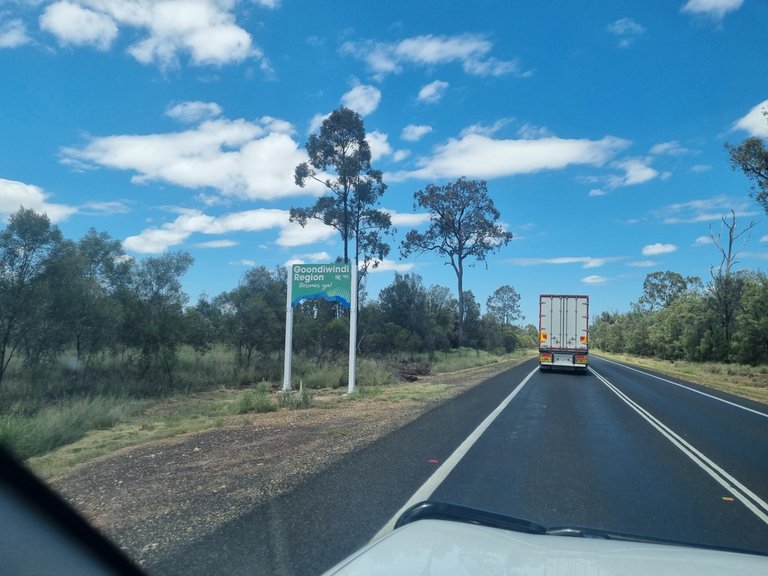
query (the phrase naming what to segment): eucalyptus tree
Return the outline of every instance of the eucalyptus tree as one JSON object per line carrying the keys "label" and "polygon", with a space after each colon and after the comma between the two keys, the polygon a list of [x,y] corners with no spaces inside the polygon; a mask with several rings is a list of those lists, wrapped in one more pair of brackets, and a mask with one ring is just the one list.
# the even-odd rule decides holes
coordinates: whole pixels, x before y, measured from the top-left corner
{"label": "eucalyptus tree", "polygon": [[290,220],[304,226],[311,220],[318,220],[338,231],[342,239],[344,263],[350,262],[350,242],[354,241],[354,262],[359,269],[362,258],[363,274],[369,266],[374,267],[389,253],[390,248],[383,238],[391,229],[391,219],[388,213],[378,208],[380,199],[386,190],[381,171],[374,169],[371,165],[371,153],[362,119],[359,114],[345,107],[341,107],[333,112],[323,121],[319,133],[311,135],[305,146],[310,160],[302,163],[295,168],[295,183],[303,188],[311,180],[321,183],[329,193],[321,196],[311,207],[290,209]]}
{"label": "eucalyptus tree", "polygon": [[488,297],[486,303],[487,311],[498,320],[502,328],[506,328],[514,321],[523,318],[520,307],[520,295],[511,285],[502,285],[494,291],[492,295]]}
{"label": "eucalyptus tree", "polygon": [[671,271],[656,271],[646,275],[643,285],[643,293],[638,301],[638,305],[643,309],[651,312],[665,308],[691,288],[701,285],[701,279],[697,277],[684,277],[679,273]]}
{"label": "eucalyptus tree", "polygon": [[[741,171],[753,182],[751,196],[760,203],[768,215],[768,149],[762,139],[753,136],[746,139],[738,146],[726,145],[729,154],[732,167]],[[768,122],[768,109],[764,109],[763,114]]]}
{"label": "eucalyptus tree", "polygon": [[748,240],[752,229],[756,226],[756,222],[751,222],[741,230],[737,231],[737,222],[735,213],[732,209],[730,221],[724,216],[721,217],[721,225],[719,230],[716,234],[710,228],[710,236],[721,255],[721,262],[715,273],[714,266],[711,271],[712,281],[710,292],[713,307],[719,317],[723,336],[723,346],[719,348],[720,359],[729,361],[736,319],[744,283],[745,274],[740,271],[733,271],[734,266],[738,263],[737,256],[746,244]]}
{"label": "eucalyptus tree", "polygon": [[7,225],[0,233],[0,383],[1,385],[11,360],[19,349],[28,330],[32,328],[43,293],[43,282],[46,272],[52,261],[53,256],[63,240],[60,230],[51,223],[47,215],[38,213],[30,209],[22,208],[8,218]]}
{"label": "eucalyptus tree", "polygon": [[146,377],[158,372],[164,374],[169,384],[173,381],[174,370],[177,362],[177,350],[184,338],[184,322],[183,309],[189,297],[183,292],[180,279],[192,265],[194,259],[187,252],[167,252],[159,257],[146,258],[134,266],[130,285],[124,296],[125,315],[122,334],[125,344],[139,352],[139,376]]}
{"label": "eucalyptus tree", "polygon": [[486,181],[482,180],[470,180],[463,177],[449,184],[441,186],[430,184],[424,189],[414,193],[415,209],[427,209],[430,219],[427,231],[410,230],[401,244],[401,257],[406,258],[413,254],[436,252],[447,259],[457,276],[458,312],[458,345],[462,346],[464,342],[464,330],[465,310],[463,282],[465,269],[468,260],[485,261],[488,255],[505,245],[514,237],[498,221],[500,215],[488,193]]}
{"label": "eucalyptus tree", "polygon": [[249,269],[243,276],[237,288],[222,295],[219,301],[225,312],[228,339],[235,349],[239,365],[248,368],[255,357],[280,350],[283,343],[285,324],[286,283],[284,278],[264,267],[260,266]]}

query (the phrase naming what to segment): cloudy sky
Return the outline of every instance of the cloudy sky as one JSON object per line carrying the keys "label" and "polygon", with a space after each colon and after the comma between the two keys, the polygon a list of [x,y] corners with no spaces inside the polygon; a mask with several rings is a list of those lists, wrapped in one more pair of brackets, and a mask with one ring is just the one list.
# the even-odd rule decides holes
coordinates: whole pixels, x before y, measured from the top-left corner
{"label": "cloudy sky", "polygon": [[426,215],[413,210],[413,193],[430,183],[444,184],[463,176],[484,180],[514,241],[485,263],[469,269],[464,283],[482,303],[496,287],[509,283],[520,292],[527,321],[537,322],[536,298],[540,292],[589,293],[594,314],[604,309],[624,311],[640,296],[645,275],[660,269],[708,278],[720,255],[709,236],[718,232],[721,217],[733,210],[740,225],[758,222],[739,259],[743,268],[766,270],[768,263],[768,228],[763,210],[748,196],[749,182],[730,168],[724,143],[738,143],[748,136],[768,137],[768,85],[764,71],[768,56],[768,4],[761,0],[600,1],[587,4],[567,0],[531,1],[313,2],[289,0],[0,0],[0,218],[24,206],[46,212],[70,239],[79,239],[91,226],[122,241],[128,253],[138,258],[184,249],[196,258],[184,284],[191,298],[232,289],[249,266],[333,261],[342,251],[337,235],[321,223],[301,228],[288,222],[289,207],[310,205],[322,189],[294,185],[293,168],[306,159],[304,144],[330,112],[343,104],[362,115],[377,167],[389,186],[382,202],[397,228],[391,255],[369,279],[371,297],[392,281],[394,270],[419,273],[426,284],[456,285],[452,270],[434,255],[399,259],[398,244],[408,230],[424,225]]}

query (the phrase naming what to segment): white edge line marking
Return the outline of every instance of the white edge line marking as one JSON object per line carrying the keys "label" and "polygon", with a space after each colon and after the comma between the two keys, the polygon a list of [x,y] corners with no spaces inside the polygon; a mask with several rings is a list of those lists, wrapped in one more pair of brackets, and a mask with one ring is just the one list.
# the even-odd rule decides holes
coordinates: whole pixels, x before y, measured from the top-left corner
{"label": "white edge line marking", "polygon": [[498,416],[504,410],[523,387],[539,369],[537,365],[525,378],[501,403],[495,410],[486,417],[483,421],[459,446],[427,480],[410,498],[405,504],[374,537],[371,542],[375,541],[392,531],[397,520],[407,509],[416,504],[429,498],[485,431]]}
{"label": "white edge line marking", "polygon": [[701,391],[659,376],[647,372],[619,362],[617,362],[601,356],[596,356],[601,360],[618,365],[618,366],[643,374],[647,376],[682,388],[687,390],[724,403],[758,415],[764,417],[768,418],[768,413],[764,413],[754,409],[746,407],[736,403]]}
{"label": "white edge line marking", "polygon": [[623,401],[654,427],[676,447],[701,468],[765,523],[768,524],[768,504],[689,443],[635,402],[604,377],[590,367],[590,371]]}

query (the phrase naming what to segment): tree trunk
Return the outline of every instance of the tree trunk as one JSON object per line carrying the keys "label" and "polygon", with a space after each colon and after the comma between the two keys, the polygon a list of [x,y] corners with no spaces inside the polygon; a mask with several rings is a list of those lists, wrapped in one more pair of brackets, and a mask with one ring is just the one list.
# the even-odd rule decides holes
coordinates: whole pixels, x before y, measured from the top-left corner
{"label": "tree trunk", "polygon": [[458,285],[458,334],[458,347],[461,348],[464,342],[464,305],[463,282],[463,262],[461,258],[458,259],[456,270]]}

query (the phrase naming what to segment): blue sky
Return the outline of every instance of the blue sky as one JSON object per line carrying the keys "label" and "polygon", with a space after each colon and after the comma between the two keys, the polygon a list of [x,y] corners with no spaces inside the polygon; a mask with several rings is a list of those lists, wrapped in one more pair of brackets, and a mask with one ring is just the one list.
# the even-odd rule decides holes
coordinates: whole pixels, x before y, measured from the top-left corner
{"label": "blue sky", "polygon": [[305,160],[304,143],[331,111],[344,104],[362,115],[377,167],[389,185],[382,202],[397,228],[391,257],[368,279],[371,297],[393,280],[393,270],[420,273],[426,285],[442,284],[455,290],[455,275],[436,255],[399,259],[398,245],[407,230],[424,225],[426,215],[413,211],[413,193],[430,183],[445,184],[461,176],[484,179],[513,241],[485,263],[469,269],[464,282],[482,304],[497,286],[509,283],[520,292],[526,321],[537,323],[537,295],[542,292],[589,293],[593,311],[624,310],[641,295],[644,276],[659,269],[707,278],[720,257],[708,234],[718,232],[721,216],[734,210],[739,224],[758,223],[739,256],[741,267],[764,271],[768,262],[768,228],[762,208],[748,197],[749,181],[730,168],[724,142],[738,143],[748,136],[768,137],[768,123],[760,111],[768,106],[768,4],[761,0],[548,1],[528,2],[217,0],[0,0],[0,216],[5,217],[21,205],[47,212],[68,238],[79,239],[91,226],[121,240],[130,255],[140,258],[170,250],[187,250],[196,260],[183,282],[191,299],[232,289],[249,266],[331,261],[342,252],[338,236],[320,224],[301,228],[288,222],[289,207],[310,205],[322,188],[294,186],[294,166]]}

